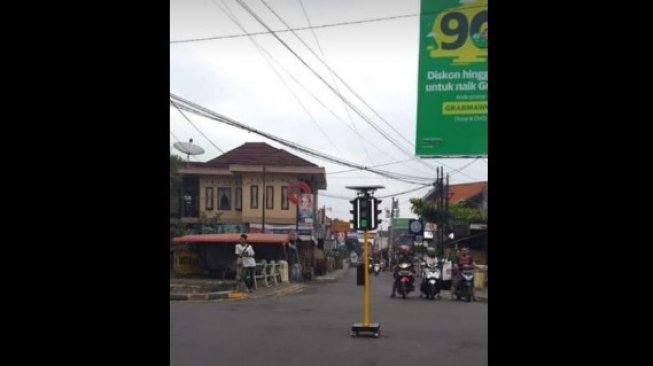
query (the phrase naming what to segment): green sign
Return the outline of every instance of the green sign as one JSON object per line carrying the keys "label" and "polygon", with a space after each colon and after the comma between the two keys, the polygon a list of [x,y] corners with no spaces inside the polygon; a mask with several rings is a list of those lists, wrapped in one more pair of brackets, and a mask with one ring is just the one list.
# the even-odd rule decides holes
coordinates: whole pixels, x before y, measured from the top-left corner
{"label": "green sign", "polygon": [[396,229],[398,228],[402,228],[407,229],[409,226],[409,220],[411,219],[405,218],[392,218],[391,220],[391,224],[390,226]]}
{"label": "green sign", "polygon": [[416,156],[446,156],[450,157],[487,156],[488,100],[487,96],[488,84],[487,60],[488,54],[488,19],[487,0],[421,0],[420,46],[418,88]]}

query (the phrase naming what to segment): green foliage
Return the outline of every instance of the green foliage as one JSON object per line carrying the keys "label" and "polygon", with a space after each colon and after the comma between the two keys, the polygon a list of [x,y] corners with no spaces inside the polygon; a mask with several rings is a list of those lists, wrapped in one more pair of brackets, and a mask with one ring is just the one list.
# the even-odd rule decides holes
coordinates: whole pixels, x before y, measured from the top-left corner
{"label": "green foliage", "polygon": [[449,222],[453,225],[479,223],[486,223],[486,218],[483,214],[481,209],[464,207],[459,205],[451,205],[449,208]]}
{"label": "green foliage", "polygon": [[[486,223],[487,219],[483,214],[481,209],[465,207],[464,205],[453,204],[448,207],[448,221],[450,225],[466,225],[474,223]],[[411,211],[427,222],[441,222],[444,215],[443,210],[436,208],[434,203],[426,200],[415,198],[410,199],[411,205],[412,203]]]}

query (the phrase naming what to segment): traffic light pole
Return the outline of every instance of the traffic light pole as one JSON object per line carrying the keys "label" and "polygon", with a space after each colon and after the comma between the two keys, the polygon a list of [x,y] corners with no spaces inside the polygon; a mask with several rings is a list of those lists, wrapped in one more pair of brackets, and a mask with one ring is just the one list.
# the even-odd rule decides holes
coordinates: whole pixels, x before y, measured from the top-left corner
{"label": "traffic light pole", "polygon": [[358,187],[346,187],[357,190],[359,193],[357,198],[351,202],[353,206],[352,214],[354,215],[354,220],[352,220],[354,230],[364,230],[363,252],[364,260],[364,268],[362,268],[364,282],[363,301],[363,322],[354,324],[351,329],[351,336],[357,336],[363,332],[371,332],[375,338],[380,336],[380,325],[377,323],[370,323],[370,297],[369,254],[370,250],[368,241],[370,229],[376,230],[381,220],[378,219],[378,215],[381,211],[377,206],[382,202],[372,196],[369,191],[373,191],[383,186],[360,186]]}
{"label": "traffic light pole", "polygon": [[370,323],[369,319],[370,311],[369,294],[370,290],[369,277],[369,259],[368,236],[368,231],[369,230],[365,229],[364,234],[364,272],[364,291],[363,308],[364,306],[363,315],[363,326],[369,327]]}

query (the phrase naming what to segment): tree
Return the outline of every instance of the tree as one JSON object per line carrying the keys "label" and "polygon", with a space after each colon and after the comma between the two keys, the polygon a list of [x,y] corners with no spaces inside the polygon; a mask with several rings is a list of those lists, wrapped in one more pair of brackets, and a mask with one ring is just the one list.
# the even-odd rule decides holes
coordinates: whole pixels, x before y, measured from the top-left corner
{"label": "tree", "polygon": [[[487,219],[481,209],[466,207],[463,205],[457,204],[449,205],[447,218],[450,225],[468,225],[474,223],[485,223]],[[410,199],[411,205],[412,203],[411,211],[416,214],[425,221],[430,222],[441,222],[444,217],[444,213],[442,209],[436,208],[434,203],[426,200],[415,198]]]}
{"label": "tree", "polygon": [[437,208],[433,202],[417,198],[411,198],[410,203],[412,204],[411,208],[411,212],[417,215],[425,221],[428,222],[438,222],[441,220],[442,212]]}
{"label": "tree", "polygon": [[449,223],[453,225],[466,225],[474,223],[486,223],[487,220],[481,209],[475,208],[465,207],[461,205],[456,205],[449,206]]}

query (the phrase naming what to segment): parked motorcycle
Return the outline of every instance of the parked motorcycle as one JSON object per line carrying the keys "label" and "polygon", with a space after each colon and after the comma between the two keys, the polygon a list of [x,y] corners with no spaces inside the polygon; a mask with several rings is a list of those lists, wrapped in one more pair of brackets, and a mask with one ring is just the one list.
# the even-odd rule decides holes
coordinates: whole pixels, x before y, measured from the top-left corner
{"label": "parked motorcycle", "polygon": [[473,299],[473,286],[474,272],[473,267],[469,266],[465,266],[462,270],[461,277],[457,285],[454,293],[457,300],[459,300],[464,297],[468,303]]}

